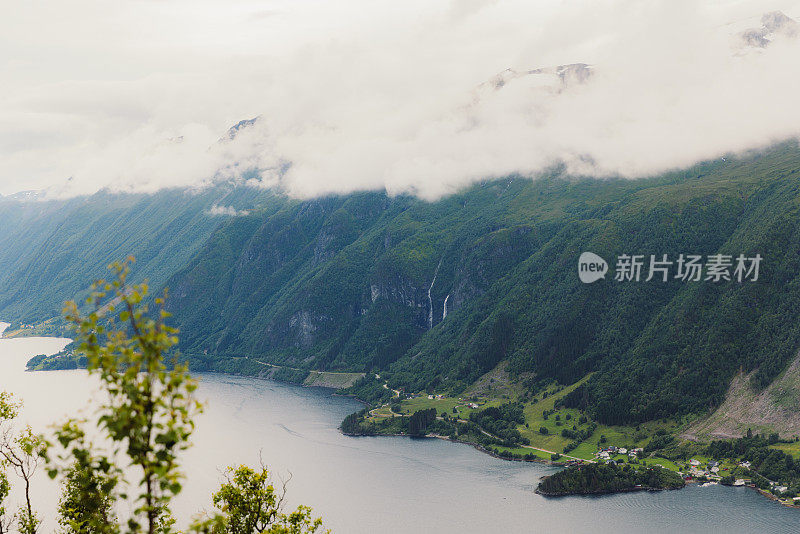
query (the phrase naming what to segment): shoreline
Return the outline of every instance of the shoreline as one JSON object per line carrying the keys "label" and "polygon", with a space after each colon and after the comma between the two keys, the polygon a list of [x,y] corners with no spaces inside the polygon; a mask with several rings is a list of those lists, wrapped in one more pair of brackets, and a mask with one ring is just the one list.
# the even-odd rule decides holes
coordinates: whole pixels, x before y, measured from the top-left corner
{"label": "shoreline", "polygon": [[[417,439],[432,438],[450,442],[468,445],[480,452],[497,459],[508,461],[537,463],[548,466],[566,468],[566,463],[557,461],[548,460],[532,454],[529,458],[503,456],[477,443],[435,434],[430,434],[423,436],[411,436],[403,433],[366,435],[348,434],[343,432],[338,428],[339,432],[348,437],[403,437]],[[246,378],[253,378],[268,381],[272,381],[286,385],[325,390],[331,392],[331,396],[354,399],[365,407],[370,407],[369,403],[352,394],[342,394],[336,393],[340,388],[325,385],[307,384],[277,379],[263,374],[253,375],[216,371],[203,371],[197,374],[208,374]],[[549,498],[568,496],[598,496],[639,491],[649,491],[653,492],[664,491],[668,488],[659,488],[641,487],[609,492],[584,492],[564,494],[548,494],[540,492],[537,487],[536,493]],[[5,337],[4,332],[9,327],[8,323],[0,321],[0,340],[8,340],[20,338],[42,338],[72,341],[70,338],[51,335],[38,335]],[[757,491],[763,496],[783,506],[790,508],[800,509],[800,503],[796,504],[782,500],[770,492],[756,487],[746,486]],[[591,463],[592,460],[574,457],[531,447],[533,449],[552,454],[559,454],[563,457],[570,458],[574,461]],[[686,481],[686,485],[700,482],[694,479]],[[37,370],[26,370],[26,372],[33,372]]]}
{"label": "shoreline", "polygon": [[781,501],[779,498],[770,492],[763,490],[759,488],[749,488],[754,489],[759,492],[762,496],[766,497],[771,500],[776,502],[781,505],[789,508],[793,508],[800,509],[800,504],[793,504]]}
{"label": "shoreline", "polygon": [[[566,464],[561,463],[534,456],[533,458],[510,458],[499,455],[479,444],[452,438],[446,436],[434,434],[430,434],[423,436],[413,436],[406,434],[397,433],[393,434],[350,434],[343,432],[340,427],[338,430],[342,435],[353,438],[368,437],[385,437],[417,439],[437,439],[448,442],[462,444],[470,446],[480,452],[494,458],[507,461],[530,463],[537,463],[550,466],[559,467],[566,467]],[[588,462],[588,460],[582,460],[581,461]]]}
{"label": "shoreline", "polygon": [[644,491],[650,492],[677,491],[684,489],[687,483],[678,488],[666,488],[640,487],[629,488],[613,491],[591,491],[567,493],[550,493],[541,491],[537,488],[534,492],[546,498],[557,498],[574,496],[595,497],[600,497],[608,495],[612,495],[622,493],[628,493]]}
{"label": "shoreline", "polygon": [[[384,434],[362,435],[343,433],[339,427],[339,432],[343,435],[351,438],[368,437],[400,437],[412,439],[438,439],[452,443],[468,445],[482,453],[500,460],[507,461],[530,463],[536,463],[553,467],[567,468],[566,464],[536,457],[530,459],[520,458],[510,458],[501,456],[487,449],[479,444],[450,438],[446,436],[432,434],[423,436],[411,436],[407,434]],[[680,490],[691,484],[699,484],[698,479],[685,480],[685,485],[680,488],[653,488],[649,487],[633,488],[609,492],[587,492],[563,494],[548,494],[540,492],[538,488],[533,492],[547,498],[553,498],[575,496],[594,496],[599,497],[621,493],[644,491],[656,493],[658,492]],[[800,504],[792,504],[782,501],[770,492],[751,486],[744,486],[744,488],[756,491],[763,496],[787,508],[800,509]],[[718,484],[726,487],[735,488],[724,484]],[[589,460],[579,459],[583,462],[590,462]]]}

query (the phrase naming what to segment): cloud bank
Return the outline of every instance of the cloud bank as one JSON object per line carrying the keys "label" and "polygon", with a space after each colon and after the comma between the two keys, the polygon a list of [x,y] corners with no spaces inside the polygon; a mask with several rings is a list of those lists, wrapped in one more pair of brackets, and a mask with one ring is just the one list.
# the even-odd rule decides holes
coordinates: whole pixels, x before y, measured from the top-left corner
{"label": "cloud bank", "polygon": [[5,9],[0,30],[0,193],[46,188],[50,195],[84,194],[103,188],[125,191],[152,191],[166,187],[197,187],[219,180],[244,180],[302,197],[377,188],[434,199],[479,180],[516,173],[531,176],[560,161],[574,174],[639,177],[800,136],[800,31],[791,19],[800,20],[800,3],[785,1],[613,1],[411,0],[401,3],[378,0],[307,1],[197,0],[107,2],[79,0],[74,2],[18,3]]}

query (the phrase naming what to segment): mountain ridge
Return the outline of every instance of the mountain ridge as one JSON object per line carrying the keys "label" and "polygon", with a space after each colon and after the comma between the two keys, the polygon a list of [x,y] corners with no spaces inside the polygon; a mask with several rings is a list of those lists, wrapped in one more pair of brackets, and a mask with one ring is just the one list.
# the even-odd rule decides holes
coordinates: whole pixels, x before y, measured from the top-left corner
{"label": "mountain ridge", "polygon": [[[754,391],[762,391],[785,370],[800,347],[800,318],[793,305],[800,292],[800,151],[793,142],[739,158],[728,157],[652,178],[637,180],[570,178],[559,167],[536,180],[513,177],[489,181],[434,202],[376,192],[295,200],[263,190],[235,188],[208,192],[188,200],[180,196],[146,196],[117,206],[101,195],[84,206],[107,204],[102,218],[71,218],[83,201],[68,200],[58,209],[46,204],[33,204],[39,211],[0,201],[0,217],[17,221],[5,241],[33,244],[0,252],[0,313],[18,322],[32,323],[54,317],[63,299],[76,294],[121,249],[110,249],[108,239],[135,246],[119,256],[144,252],[136,276],[151,278],[152,288],[170,287],[169,309],[181,331],[181,349],[195,369],[259,374],[263,362],[292,370],[286,378],[302,380],[310,370],[359,373],[379,374],[393,390],[458,393],[499,365],[533,392],[552,381],[571,385],[592,372],[592,378],[565,398],[566,404],[586,410],[602,423],[621,424],[700,413],[722,405],[733,377],[744,370]],[[764,258],[762,278],[757,283],[616,283],[610,275],[593,285],[580,284],[576,271],[577,256],[588,250],[608,259],[624,254],[761,254]],[[169,265],[153,270],[163,256],[149,247],[182,226],[173,217],[159,219],[177,209],[186,220],[192,240],[172,239]],[[79,230],[80,239],[58,243],[66,228]],[[211,208],[229,205],[223,217],[210,216]]]}

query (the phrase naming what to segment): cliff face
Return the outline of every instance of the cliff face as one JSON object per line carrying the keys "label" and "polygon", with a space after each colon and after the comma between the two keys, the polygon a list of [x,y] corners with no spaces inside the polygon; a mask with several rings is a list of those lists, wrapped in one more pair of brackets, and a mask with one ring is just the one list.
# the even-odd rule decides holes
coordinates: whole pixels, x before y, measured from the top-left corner
{"label": "cliff face", "polygon": [[188,266],[169,281],[173,296],[170,306],[184,329],[184,348],[188,351],[230,354],[249,352],[297,365],[311,358],[318,366],[331,365],[333,361],[363,364],[371,360],[358,352],[373,352],[375,346],[382,346],[382,361],[397,359],[419,336],[440,324],[446,315],[454,312],[484,292],[512,266],[526,259],[547,230],[536,232],[531,224],[509,224],[505,220],[508,203],[532,184],[524,182],[509,191],[510,182],[494,182],[466,194],[430,204],[404,197],[392,198],[375,193],[303,202],[290,202],[275,211],[236,218],[213,236],[204,250]]}
{"label": "cliff face", "polygon": [[220,230],[205,249],[192,263],[169,282],[174,291],[171,307],[184,328],[184,344],[187,350],[232,354],[245,351],[297,364],[312,358],[317,366],[337,357],[353,336],[360,337],[377,316],[401,312],[403,327],[414,338],[427,327],[430,308],[427,291],[431,282],[415,263],[400,259],[398,255],[408,252],[404,228],[389,228],[393,218],[400,216],[412,201],[404,198],[390,199],[381,194],[363,194],[305,202],[287,202],[276,212],[239,218]]}

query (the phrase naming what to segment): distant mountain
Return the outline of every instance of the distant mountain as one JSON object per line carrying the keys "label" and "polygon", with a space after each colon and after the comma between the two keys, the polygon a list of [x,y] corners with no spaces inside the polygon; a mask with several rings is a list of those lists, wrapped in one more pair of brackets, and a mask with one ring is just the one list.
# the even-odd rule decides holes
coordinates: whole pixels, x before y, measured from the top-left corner
{"label": "distant mountain", "polygon": [[487,87],[498,91],[516,79],[526,79],[540,85],[548,85],[554,89],[565,88],[572,85],[586,83],[593,74],[593,66],[583,63],[573,63],[575,64],[560,65],[555,67],[539,68],[520,72],[508,68],[480,86]]}
{"label": "distant mountain", "polygon": [[161,287],[169,276],[186,264],[224,220],[229,212],[220,212],[219,206],[251,208],[270,195],[253,189],[219,186],[201,191],[167,190],[154,195],[116,194],[101,192],[91,196],[60,200],[46,200],[34,193],[0,198],[0,315],[6,321],[33,323],[59,316],[65,300],[81,294],[91,280],[104,275],[105,265],[132,254],[137,257],[136,275],[139,280],[146,278],[156,287]]}
{"label": "distant mountain", "polygon": [[739,36],[742,42],[745,46],[757,48],[764,48],[771,44],[776,38],[787,38],[792,39],[800,37],[800,24],[780,11],[775,11],[766,13],[761,17],[761,27],[750,28],[742,32]]}
{"label": "distant mountain", "polygon": [[254,118],[242,120],[237,123],[229,129],[226,135],[227,139],[231,140],[235,139],[239,132],[254,125],[258,122],[260,117],[254,117]]}

